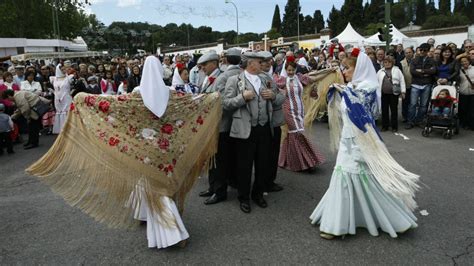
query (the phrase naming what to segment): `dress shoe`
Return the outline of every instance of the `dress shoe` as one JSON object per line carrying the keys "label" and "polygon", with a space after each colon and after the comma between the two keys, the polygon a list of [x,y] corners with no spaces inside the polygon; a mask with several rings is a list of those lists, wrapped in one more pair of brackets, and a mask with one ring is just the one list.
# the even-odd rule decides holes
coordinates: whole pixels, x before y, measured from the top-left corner
{"label": "dress shoe", "polygon": [[393,128],[392,131],[394,133],[398,132],[398,129],[397,128]]}
{"label": "dress shoe", "polygon": [[24,144],[23,143],[23,147],[25,147],[30,145],[32,144],[28,142]]}
{"label": "dress shoe", "polygon": [[32,148],[36,148],[39,146],[37,145],[30,144],[30,145],[24,147],[25,150],[34,149]]}
{"label": "dress shoe", "polygon": [[241,201],[240,204],[240,209],[245,213],[250,213],[251,211],[250,202],[248,201]]}
{"label": "dress shoe", "polygon": [[409,123],[405,126],[405,129],[409,130],[407,129],[411,129],[415,126],[413,124]]}
{"label": "dress shoe", "polygon": [[385,132],[389,130],[388,129],[387,127],[382,127],[381,132]]}
{"label": "dress shoe", "polygon": [[202,197],[211,197],[214,193],[208,190],[204,191],[203,191],[199,193],[199,196]]}
{"label": "dress shoe", "polygon": [[278,192],[283,190],[283,187],[281,185],[274,183],[270,186],[270,187],[266,189],[266,192]]}
{"label": "dress shoe", "polygon": [[266,208],[268,205],[264,198],[262,197],[258,197],[260,198],[252,199],[256,205],[262,208]]}
{"label": "dress shoe", "polygon": [[332,240],[335,236],[331,234],[326,234],[328,233],[321,232],[320,234],[320,238],[321,237],[327,240]]}
{"label": "dress shoe", "polygon": [[218,203],[222,201],[224,201],[228,198],[226,196],[222,196],[222,197],[217,196],[217,194],[213,194],[210,198],[206,199],[204,202],[205,205],[209,205]]}

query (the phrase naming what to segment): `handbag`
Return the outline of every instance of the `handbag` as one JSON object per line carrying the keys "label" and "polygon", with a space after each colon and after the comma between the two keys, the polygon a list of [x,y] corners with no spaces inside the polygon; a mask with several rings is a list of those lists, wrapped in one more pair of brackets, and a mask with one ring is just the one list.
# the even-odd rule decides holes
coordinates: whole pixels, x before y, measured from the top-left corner
{"label": "handbag", "polygon": [[31,108],[32,110],[38,114],[39,118],[43,117],[50,109],[50,108],[49,104],[44,102],[41,99],[36,105]]}
{"label": "handbag", "polygon": [[390,82],[392,86],[392,90],[394,95],[398,95],[401,94],[401,85],[399,84],[394,84],[391,77],[388,76],[386,71],[384,70],[382,71],[384,71],[387,78]]}

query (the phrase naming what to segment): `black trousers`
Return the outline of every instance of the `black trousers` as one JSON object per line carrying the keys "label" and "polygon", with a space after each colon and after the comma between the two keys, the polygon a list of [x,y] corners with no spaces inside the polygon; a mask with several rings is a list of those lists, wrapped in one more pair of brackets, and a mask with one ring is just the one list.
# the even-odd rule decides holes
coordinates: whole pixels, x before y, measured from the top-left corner
{"label": "black trousers", "polygon": [[216,193],[218,197],[223,197],[227,196],[227,188],[229,180],[234,173],[235,165],[233,164],[236,160],[233,160],[235,153],[233,143],[233,139],[229,137],[229,132],[221,132],[219,135],[218,146],[218,150],[215,156],[215,165],[209,171],[209,191]]}
{"label": "black trousers", "polygon": [[461,126],[465,127],[469,127],[470,129],[474,129],[474,95],[464,95],[460,94],[459,97],[459,108],[458,113],[460,121]]}
{"label": "black trousers", "polygon": [[394,129],[398,129],[398,103],[399,95],[389,94],[382,94],[381,100],[382,102],[382,128],[387,128],[390,126]]}
{"label": "black trousers", "polygon": [[[252,127],[250,135],[248,139],[235,139],[236,161],[236,168],[238,187],[238,197],[239,201],[245,201],[250,199],[250,193],[253,200],[263,196],[265,181],[268,177],[269,169],[269,164],[270,158],[269,153],[271,146],[271,132],[270,127],[267,123],[265,126],[260,126]],[[251,183],[253,165],[255,168],[255,177],[253,187]]]}
{"label": "black trousers", "polygon": [[14,152],[13,151],[13,146],[12,141],[10,136],[10,132],[1,132],[0,135],[0,154],[3,154],[3,150],[5,147],[8,153]]}
{"label": "black trousers", "polygon": [[410,103],[411,87],[406,87],[406,92],[405,97],[406,98],[402,99],[402,116],[404,120],[408,120],[408,108]]}
{"label": "black trousers", "polygon": [[38,145],[39,143],[39,135],[41,127],[41,118],[40,118],[36,120],[30,119],[30,121],[28,123],[28,134],[29,136],[28,143],[32,145]]}
{"label": "black trousers", "polygon": [[269,169],[269,173],[265,183],[265,188],[271,188],[275,182],[277,174],[278,167],[278,163],[280,151],[281,137],[281,129],[279,126],[273,128],[273,132],[274,134],[271,139],[270,155]]}

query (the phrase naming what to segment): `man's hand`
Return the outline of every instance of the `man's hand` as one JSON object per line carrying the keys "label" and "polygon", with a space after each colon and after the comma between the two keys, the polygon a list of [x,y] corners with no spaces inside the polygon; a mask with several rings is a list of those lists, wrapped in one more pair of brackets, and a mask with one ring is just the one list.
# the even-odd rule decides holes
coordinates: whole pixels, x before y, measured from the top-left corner
{"label": "man's hand", "polygon": [[402,100],[403,99],[405,99],[406,95],[406,93],[401,93]]}
{"label": "man's hand", "polygon": [[268,89],[264,89],[266,90],[262,90],[260,94],[261,94],[262,98],[266,100],[273,100],[275,96],[275,95],[272,90]]}
{"label": "man's hand", "polygon": [[244,90],[242,96],[243,94],[243,98],[247,101],[248,101],[252,100],[255,96],[255,95],[254,91],[250,90]]}

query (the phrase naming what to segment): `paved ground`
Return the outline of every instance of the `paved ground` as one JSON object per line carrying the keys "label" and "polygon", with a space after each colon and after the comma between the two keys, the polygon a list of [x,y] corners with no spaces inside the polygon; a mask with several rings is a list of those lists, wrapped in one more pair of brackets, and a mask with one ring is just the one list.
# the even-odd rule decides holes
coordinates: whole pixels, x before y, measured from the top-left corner
{"label": "paved ground", "polygon": [[[235,191],[230,192],[228,201],[214,206],[205,206],[196,194],[206,188],[207,180],[199,180],[187,200],[186,211],[183,218],[191,237],[187,248],[171,248],[164,250],[148,249],[145,237],[147,229],[143,226],[135,230],[115,230],[98,223],[77,209],[69,206],[35,178],[25,174],[24,169],[42,155],[54,141],[54,137],[42,137],[40,149],[25,151],[18,145],[14,156],[0,158],[0,264],[51,264],[55,265],[74,264],[308,264],[364,264],[447,265],[453,264],[474,265],[474,214],[472,210],[474,199],[473,189],[474,185],[474,150],[474,132],[463,132],[451,140],[444,140],[439,133],[426,138],[421,136],[421,129],[402,131],[409,139],[389,133],[382,133],[392,154],[406,168],[421,175],[424,186],[417,196],[420,209],[415,212],[419,220],[419,228],[410,231],[395,240],[383,233],[378,237],[371,237],[365,229],[359,229],[357,235],[330,241],[320,239],[318,227],[310,225],[308,217],[326,190],[335,160],[335,155],[328,152],[328,132],[326,124],[314,125],[312,137],[328,159],[327,163],[313,174],[296,173],[280,170],[278,180],[285,187],[284,191],[267,196],[269,206],[266,210],[254,206],[251,214],[244,214],[239,209]],[[428,210],[429,216],[421,216],[419,210]]]}

